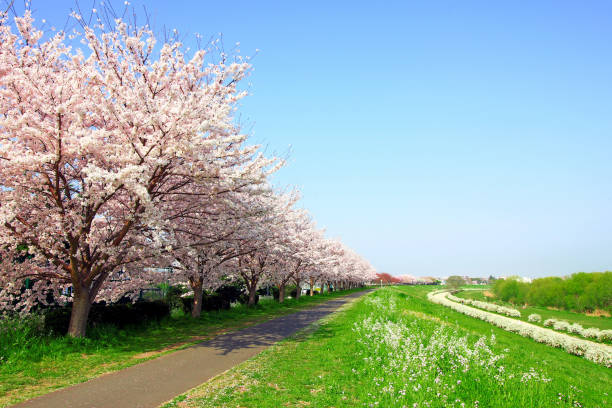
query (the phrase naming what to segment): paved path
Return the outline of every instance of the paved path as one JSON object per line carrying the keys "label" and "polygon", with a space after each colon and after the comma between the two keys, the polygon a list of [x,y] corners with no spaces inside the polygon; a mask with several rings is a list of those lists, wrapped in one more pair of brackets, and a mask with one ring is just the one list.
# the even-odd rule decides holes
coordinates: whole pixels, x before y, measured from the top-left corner
{"label": "paved path", "polygon": [[146,408],[156,407],[242,362],[252,357],[273,344],[291,335],[333,312],[349,301],[366,293],[360,292],[328,301],[321,305],[267,321],[263,323],[230,333],[224,334],[202,343],[101,377],[47,394],[17,405],[13,408]]}

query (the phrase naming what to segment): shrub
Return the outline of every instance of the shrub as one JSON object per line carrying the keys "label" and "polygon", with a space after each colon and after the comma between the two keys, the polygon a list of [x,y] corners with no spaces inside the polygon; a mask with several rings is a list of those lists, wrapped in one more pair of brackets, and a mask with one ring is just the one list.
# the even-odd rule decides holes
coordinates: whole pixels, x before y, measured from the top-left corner
{"label": "shrub", "polygon": [[49,333],[59,335],[67,334],[70,319],[71,311],[71,307],[63,307],[49,310],[45,313],[44,318],[44,330]]}
{"label": "shrub", "polygon": [[156,301],[152,302],[137,302],[132,306],[132,310],[140,314],[143,318],[143,320],[152,321],[159,321],[164,318],[170,315],[170,306],[168,303],[161,301]]}
{"label": "shrub", "polygon": [[554,330],[561,331],[565,331],[569,329],[570,325],[569,323],[565,321],[560,320],[555,322],[554,321],[553,328]]}
{"label": "shrub", "polygon": [[280,291],[278,287],[274,286],[270,286],[268,287],[264,287],[257,290],[257,294],[261,296],[267,296],[269,291],[269,293],[275,300],[279,300]]}
{"label": "shrub", "polygon": [[174,309],[178,309],[182,308],[182,304],[181,297],[186,291],[185,287],[179,286],[170,286],[166,288],[162,288],[163,294],[163,300],[167,303],[171,310]]}
{"label": "shrub", "polygon": [[[158,321],[170,315],[170,309],[169,305],[162,301],[155,301],[151,302],[138,302],[134,304],[114,304],[108,305],[100,303],[92,304],[88,323],[89,327],[94,327],[102,325],[112,325],[121,329],[131,325],[138,325],[148,321]],[[70,320],[71,310],[71,306],[53,309],[46,312],[44,318],[44,331],[55,334],[64,334],[67,332]]]}
{"label": "shrub", "polygon": [[449,294],[448,299],[452,300],[452,301],[473,306],[490,311],[514,317],[521,317],[521,312],[515,309],[491,303],[475,300],[456,297]]}
{"label": "shrub", "polygon": [[550,318],[552,319],[546,319],[543,324],[543,325],[547,327],[551,327],[558,321],[555,319]]}
{"label": "shrub", "polygon": [[542,318],[541,315],[537,314],[530,314],[528,317],[528,321],[533,322],[541,322]]}
{"label": "shrub", "polygon": [[208,294],[203,296],[202,303],[202,311],[208,311],[225,310],[230,309],[230,301],[224,298],[221,294],[214,293],[212,294]]}
{"label": "shrub", "polygon": [[573,323],[573,324],[563,320],[552,319],[548,319],[544,321],[544,326],[548,327],[552,327],[555,331],[565,331],[576,334],[588,338],[596,339],[602,341],[612,340],[612,330],[601,330],[597,328],[588,328],[586,329],[581,325],[577,323]]}
{"label": "shrub", "polygon": [[244,292],[244,285],[240,283],[235,283],[231,284],[227,284],[220,287],[214,291],[230,303],[238,302],[241,296]]}
{"label": "shrub", "polygon": [[570,333],[581,334],[583,333],[584,329],[581,324],[576,323],[574,323],[570,325],[569,326],[567,329]]}

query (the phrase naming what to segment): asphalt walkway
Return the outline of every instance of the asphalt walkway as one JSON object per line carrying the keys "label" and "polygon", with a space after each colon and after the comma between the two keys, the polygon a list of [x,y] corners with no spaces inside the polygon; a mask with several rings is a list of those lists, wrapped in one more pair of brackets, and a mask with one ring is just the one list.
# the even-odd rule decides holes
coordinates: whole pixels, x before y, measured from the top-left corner
{"label": "asphalt walkway", "polygon": [[199,344],[140,364],[44,395],[14,406],[20,408],[154,408],[244,361],[252,357],[272,345],[330,314],[349,301],[367,293],[363,291],[328,301],[315,307],[280,317],[237,331],[221,335]]}

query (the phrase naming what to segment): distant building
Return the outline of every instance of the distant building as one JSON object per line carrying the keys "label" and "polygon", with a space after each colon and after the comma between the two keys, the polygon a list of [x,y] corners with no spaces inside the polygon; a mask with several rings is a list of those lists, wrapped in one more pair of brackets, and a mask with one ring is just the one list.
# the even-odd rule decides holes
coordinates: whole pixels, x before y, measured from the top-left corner
{"label": "distant building", "polygon": [[502,280],[509,279],[514,279],[520,282],[529,283],[530,283],[534,280],[533,279],[529,277],[513,276],[510,276],[506,277],[500,277],[496,279],[504,279]]}

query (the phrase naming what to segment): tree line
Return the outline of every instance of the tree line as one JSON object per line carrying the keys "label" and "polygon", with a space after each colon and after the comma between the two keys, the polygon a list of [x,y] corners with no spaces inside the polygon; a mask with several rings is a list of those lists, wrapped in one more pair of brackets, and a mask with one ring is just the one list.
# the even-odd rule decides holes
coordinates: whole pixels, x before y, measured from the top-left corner
{"label": "tree line", "polygon": [[495,295],[502,300],[517,304],[526,304],[547,307],[551,307],[582,312],[599,309],[612,312],[612,272],[611,272],[576,273],[564,278],[558,277],[548,277],[535,279],[530,283],[522,282],[512,278],[496,280],[493,289]]}
{"label": "tree line", "polygon": [[192,315],[200,315],[203,293],[234,279],[245,283],[251,305],[255,302],[256,290],[264,283],[278,286],[282,302],[287,284],[320,283],[348,288],[371,281],[375,272],[370,264],[338,240],[327,239],[305,210],[298,207],[299,192],[281,192],[271,187],[269,179],[285,162],[263,155],[259,146],[251,145],[234,118],[238,103],[247,93],[239,87],[251,69],[249,58],[201,49],[191,52],[175,37],[159,42],[149,27],[109,18],[109,8],[105,20],[93,18],[93,25],[75,13],[79,29],[71,33],[42,31],[37,26],[30,10],[10,20],[7,12],[0,16],[0,246],[0,310],[25,312],[50,301],[73,304],[68,332],[72,336],[84,336],[92,303],[101,300],[112,302],[158,282],[187,283],[194,292]]}

